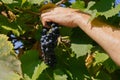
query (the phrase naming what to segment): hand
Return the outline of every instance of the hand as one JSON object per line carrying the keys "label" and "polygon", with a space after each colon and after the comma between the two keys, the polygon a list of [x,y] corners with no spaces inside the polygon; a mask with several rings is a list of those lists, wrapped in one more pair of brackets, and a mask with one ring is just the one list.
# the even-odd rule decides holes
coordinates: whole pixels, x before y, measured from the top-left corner
{"label": "hand", "polygon": [[77,13],[75,9],[65,8],[59,7],[57,7],[52,10],[48,12],[44,13],[41,15],[41,19],[43,24],[43,26],[47,26],[47,24],[45,23],[50,22],[54,22],[59,24],[60,25],[66,26],[69,27],[77,27],[78,26],[76,22],[75,22],[77,17],[76,16]]}

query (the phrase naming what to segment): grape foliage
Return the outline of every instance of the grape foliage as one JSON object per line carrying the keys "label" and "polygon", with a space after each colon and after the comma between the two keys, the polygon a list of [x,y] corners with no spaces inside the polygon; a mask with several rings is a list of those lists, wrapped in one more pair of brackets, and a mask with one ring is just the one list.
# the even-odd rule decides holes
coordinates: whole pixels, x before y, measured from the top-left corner
{"label": "grape foliage", "polygon": [[56,60],[54,48],[55,48],[57,44],[57,40],[60,34],[59,27],[56,23],[51,23],[53,22],[47,24],[52,28],[49,28],[43,27],[41,35],[42,35],[40,42],[41,42],[41,47],[43,55],[42,53],[42,55],[43,59],[47,65],[51,66],[55,66],[54,65],[56,62]]}

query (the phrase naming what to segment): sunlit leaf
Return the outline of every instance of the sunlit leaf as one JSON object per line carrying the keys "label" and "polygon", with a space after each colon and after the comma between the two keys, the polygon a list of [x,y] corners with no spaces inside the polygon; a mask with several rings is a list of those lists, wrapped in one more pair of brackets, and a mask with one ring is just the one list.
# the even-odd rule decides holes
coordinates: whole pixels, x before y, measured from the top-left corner
{"label": "sunlit leaf", "polygon": [[67,80],[67,75],[62,72],[62,71],[58,69],[54,71],[54,79],[57,80]]}
{"label": "sunlit leaf", "polygon": [[90,44],[72,44],[72,48],[73,50],[77,55],[77,57],[82,56],[88,53],[89,52],[90,52],[91,47],[92,49],[92,45]]}
{"label": "sunlit leaf", "polygon": [[96,3],[94,1],[90,1],[88,4],[87,8],[83,11],[88,12],[88,10]]}
{"label": "sunlit leaf", "polygon": [[71,7],[75,9],[79,9],[80,10],[84,9],[85,5],[84,1],[78,0],[76,2],[72,3]]}
{"label": "sunlit leaf", "polygon": [[71,40],[72,41],[71,46],[72,50],[76,53],[77,57],[79,57],[85,55],[90,52],[91,48],[93,47],[92,44],[90,44],[92,41],[86,34],[79,29],[75,29],[75,31],[72,35]]}
{"label": "sunlit leaf", "polygon": [[43,0],[28,0],[28,2],[30,2],[32,4],[40,4],[45,1]]}
{"label": "sunlit leaf", "polygon": [[20,32],[19,34],[18,29],[14,29],[8,26],[3,26],[5,25],[1,26],[2,28],[6,30],[11,31],[17,35],[20,35]]}
{"label": "sunlit leaf", "polygon": [[22,0],[21,6],[22,5],[28,0]]}
{"label": "sunlit leaf", "polygon": [[3,80],[19,80],[23,77],[22,76],[21,63],[13,53],[9,54],[1,56],[0,57],[0,65],[1,63],[0,68],[0,79]]}
{"label": "sunlit leaf", "polygon": [[107,18],[114,16],[119,13],[120,9],[120,5],[117,5],[116,7],[102,13],[99,14],[102,15],[103,15]]}
{"label": "sunlit leaf", "polygon": [[24,76],[23,80],[31,80],[31,78],[26,74],[24,74]]}
{"label": "sunlit leaf", "polygon": [[0,55],[6,55],[10,54],[10,53],[13,48],[13,46],[11,42],[9,40],[8,42],[8,37],[6,35],[0,34]]}
{"label": "sunlit leaf", "polygon": [[32,76],[32,80],[36,80],[43,71],[44,70],[48,67],[47,66],[43,61],[41,64],[36,67]]}
{"label": "sunlit leaf", "polygon": [[9,4],[13,3],[13,0],[2,0],[3,2]]}
{"label": "sunlit leaf", "polygon": [[95,59],[95,63],[101,63],[107,60],[109,57],[107,54],[103,53],[96,52]]}

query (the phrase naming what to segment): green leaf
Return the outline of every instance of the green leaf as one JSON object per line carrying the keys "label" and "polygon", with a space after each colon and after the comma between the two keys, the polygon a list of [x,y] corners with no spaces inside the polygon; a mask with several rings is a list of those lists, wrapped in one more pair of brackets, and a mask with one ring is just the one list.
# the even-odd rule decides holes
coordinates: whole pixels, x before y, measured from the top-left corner
{"label": "green leaf", "polygon": [[90,53],[90,50],[93,46],[90,44],[76,44],[72,43],[72,49],[77,55],[77,57],[82,56],[88,53],[89,51]]}
{"label": "green leaf", "polygon": [[110,1],[106,0],[101,0],[97,1],[94,5],[90,6],[91,11],[92,10],[96,10],[95,9],[99,12],[104,12],[110,10],[112,7],[113,9],[114,4],[114,0],[108,0]]}
{"label": "green leaf", "polygon": [[0,34],[0,45],[1,43],[0,48],[0,55],[6,55],[10,54],[10,53],[13,48],[13,46],[11,42],[9,40],[8,42],[8,37],[6,35]]}
{"label": "green leaf", "polygon": [[75,9],[83,10],[85,6],[85,5],[84,1],[78,0],[76,2],[72,3],[71,7]]}
{"label": "green leaf", "polygon": [[90,52],[92,47],[93,47],[91,43],[92,41],[83,31],[79,29],[75,29],[75,33],[74,31],[71,37],[71,46],[72,50],[76,53],[77,57],[85,55]]}
{"label": "green leaf", "polygon": [[45,1],[43,0],[28,0],[28,2],[30,2],[32,4],[40,4]]}
{"label": "green leaf", "polygon": [[86,76],[90,76],[88,72],[86,67],[85,66],[84,57],[82,57],[84,56],[80,57],[77,59],[74,57],[69,59],[69,61],[67,63],[67,67],[65,69],[69,70],[72,75],[72,79],[70,80],[76,80],[74,79],[79,80],[88,80],[85,78],[89,78]]}
{"label": "green leaf", "polygon": [[0,55],[0,65],[1,63],[0,68],[0,79],[3,80],[19,80],[23,77],[22,76],[21,63],[17,58],[14,53],[10,53],[6,55],[1,56],[3,55]]}
{"label": "green leaf", "polygon": [[26,1],[28,0],[22,0],[21,7]]}
{"label": "green leaf", "polygon": [[65,27],[61,27],[60,30],[61,37],[62,36],[70,36],[72,33],[72,28]]}
{"label": "green leaf", "polygon": [[120,67],[115,64],[115,62],[113,62],[113,60],[109,58],[109,59],[106,60],[103,64],[107,71],[110,73],[114,72],[115,70],[120,69]]}
{"label": "green leaf", "polygon": [[89,9],[96,3],[94,1],[90,1],[88,4],[87,8],[83,11],[87,12],[89,11]]}
{"label": "green leaf", "polygon": [[98,74],[96,78],[98,79],[96,80],[111,80],[111,76],[104,71],[102,70],[97,73]]}
{"label": "green leaf", "polygon": [[55,70],[54,69],[54,73],[53,76],[54,74],[54,79],[57,80],[67,80],[67,75],[63,73],[65,72],[63,72],[59,69]]}
{"label": "green leaf", "polygon": [[29,76],[26,74],[24,74],[24,76],[23,80],[31,80]]}
{"label": "green leaf", "polygon": [[84,11],[92,15],[92,19],[90,20],[92,20],[96,17],[102,15],[100,16],[105,16],[106,18],[106,19],[110,17],[114,16],[119,13],[120,9],[120,5],[119,5],[114,8],[114,4],[113,6],[114,2],[114,0],[104,1],[106,0],[101,0],[97,2],[96,3],[92,1],[91,3],[91,0],[88,4],[88,6]]}
{"label": "green leaf", "polygon": [[95,56],[95,63],[102,63],[108,59],[109,57],[107,54],[98,52],[99,51],[94,52],[96,53]]}
{"label": "green leaf", "polygon": [[18,3],[18,1],[16,0],[2,0],[3,3],[8,4]]}
{"label": "green leaf", "polygon": [[12,22],[9,22],[7,18],[1,15],[0,16],[0,27],[1,33],[6,34],[10,31],[12,31],[15,35],[19,36],[20,35],[19,28],[18,30],[19,24],[15,22],[10,23]]}
{"label": "green leaf", "polygon": [[8,31],[11,31],[17,35],[20,35],[19,31],[17,30],[19,29],[14,29],[9,26],[5,26],[3,25],[0,27]]}
{"label": "green leaf", "polygon": [[2,0],[3,2],[9,4],[13,3],[13,0]]}
{"label": "green leaf", "polygon": [[89,74],[86,67],[85,66],[85,61],[83,56],[81,56],[78,58],[76,58],[76,54],[75,56],[73,52],[72,54],[72,51],[68,51],[64,52],[66,51],[61,51],[61,50],[60,46],[59,49],[58,47],[56,51],[58,52],[56,52],[57,58],[57,63],[59,64],[56,65],[57,69],[58,69],[62,70],[63,74],[64,72],[66,76],[67,74],[67,79],[70,80],[76,80],[76,79],[80,80],[84,80],[85,77],[86,79],[86,75],[90,75]]}
{"label": "green leaf", "polygon": [[116,7],[104,12],[98,14],[103,15],[107,18],[114,16],[119,13],[120,9],[120,5],[117,5]]}
{"label": "green leaf", "polygon": [[41,61],[39,59],[39,53],[35,50],[29,50],[25,52],[20,58],[22,65],[21,64],[23,73],[27,74],[31,79],[34,72],[35,68]]}
{"label": "green leaf", "polygon": [[41,64],[36,67],[32,76],[32,80],[37,80],[37,79],[39,76],[43,71],[44,70],[48,67],[43,61]]}

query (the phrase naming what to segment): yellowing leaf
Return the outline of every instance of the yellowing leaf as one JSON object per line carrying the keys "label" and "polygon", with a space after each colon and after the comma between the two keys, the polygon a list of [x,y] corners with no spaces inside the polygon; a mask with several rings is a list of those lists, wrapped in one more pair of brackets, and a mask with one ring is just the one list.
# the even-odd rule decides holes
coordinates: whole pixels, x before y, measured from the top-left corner
{"label": "yellowing leaf", "polygon": [[28,0],[22,0],[21,6],[22,5]]}
{"label": "yellowing leaf", "polygon": [[2,0],[4,3],[11,4],[13,1],[14,0]]}
{"label": "yellowing leaf", "polygon": [[11,54],[10,53],[13,48],[13,46],[11,42],[6,40],[9,38],[5,35],[1,34],[0,35],[0,45],[1,43],[0,48],[0,56],[5,55]]}
{"label": "yellowing leaf", "polygon": [[20,35],[19,31],[17,30],[19,29],[14,29],[8,26],[6,26],[2,25],[1,27],[6,30],[11,31],[17,35]]}
{"label": "yellowing leaf", "polygon": [[20,80],[22,77],[21,65],[20,67],[21,63],[13,53],[11,53],[6,55],[0,56],[0,80]]}
{"label": "yellowing leaf", "polygon": [[28,0],[28,2],[30,2],[32,4],[40,4],[45,0]]}

